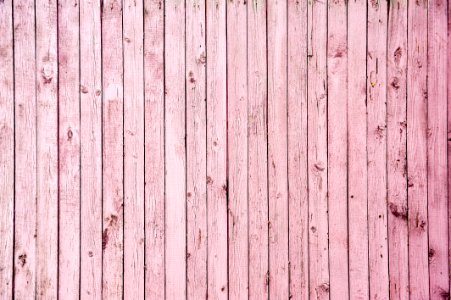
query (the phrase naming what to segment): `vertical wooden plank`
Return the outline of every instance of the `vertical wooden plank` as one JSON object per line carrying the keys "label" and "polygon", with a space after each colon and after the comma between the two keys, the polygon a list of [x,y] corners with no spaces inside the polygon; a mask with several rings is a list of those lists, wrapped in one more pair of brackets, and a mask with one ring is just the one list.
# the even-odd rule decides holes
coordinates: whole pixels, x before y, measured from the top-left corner
{"label": "vertical wooden plank", "polygon": [[37,299],[57,298],[58,257],[58,151],[57,140],[58,136],[57,89],[58,85],[57,62],[57,7],[56,2],[42,1],[36,1],[36,44],[37,112],[37,255]]}
{"label": "vertical wooden plank", "polygon": [[227,63],[227,125],[228,186],[228,236],[229,242],[228,263],[229,285],[229,297],[233,299],[244,299],[248,297],[248,179],[247,169],[248,165],[248,157],[247,130],[248,126],[247,75],[247,13],[246,0],[232,0],[227,3],[227,37]]}
{"label": "vertical wooden plank", "polygon": [[59,105],[59,199],[59,223],[58,298],[79,299],[80,283],[80,175],[80,101],[79,86],[80,82],[79,59],[80,55],[79,40],[79,1],[71,2],[60,2],[58,6],[58,63],[59,85],[58,89]]}
{"label": "vertical wooden plank", "polygon": [[349,299],[348,274],[348,194],[347,167],[348,169],[347,152],[347,99],[348,95],[347,84],[348,71],[347,66],[347,1],[338,1],[333,0],[328,2],[327,54],[328,116],[327,130],[328,134],[328,198],[329,222],[330,294],[330,299]]}
{"label": "vertical wooden plank", "polygon": [[308,159],[309,223],[309,292],[311,298],[320,299],[329,298],[329,283],[328,234],[327,163],[327,46],[327,2],[309,1],[308,6]]}
{"label": "vertical wooden plank", "polygon": [[124,199],[124,299],[144,299],[144,95],[143,62],[143,1],[124,0],[123,5],[123,42],[124,64]]}
{"label": "vertical wooden plank", "polygon": [[186,197],[186,124],[185,113],[186,109],[185,62],[185,1],[177,0],[165,3],[165,96],[165,168],[166,178],[165,183],[166,202],[165,212],[166,254],[165,258],[166,278],[166,297],[170,299],[181,299],[186,297]]}
{"label": "vertical wooden plank", "polygon": [[[447,104],[448,104],[447,108],[448,112],[447,116],[448,120],[448,162],[447,160],[448,168],[448,202],[449,200],[449,190],[451,186],[451,176],[449,176],[451,169],[450,161],[451,161],[451,111],[450,106],[451,108],[451,60],[448,54],[447,59],[447,83],[448,81],[447,90],[447,99],[448,97]],[[451,268],[451,243],[450,244],[451,238],[451,207],[448,203],[448,254],[449,258],[448,263]],[[448,32],[447,47],[448,53],[451,53],[451,6],[448,2]],[[450,280],[451,284],[451,269],[449,270]]]}
{"label": "vertical wooden plank", "polygon": [[387,230],[387,158],[386,97],[386,90],[387,26],[387,1],[378,1],[368,2],[368,17],[367,72],[368,80],[367,85],[368,105],[367,109],[368,115],[367,119],[368,167],[368,208],[369,250],[370,298],[389,299],[388,251]]}
{"label": "vertical wooden plank", "polygon": [[81,167],[81,274],[80,278],[81,282],[80,291],[81,296],[100,300],[102,293],[102,115],[101,38],[101,9],[99,1],[80,1],[80,108],[81,112],[80,121]]}
{"label": "vertical wooden plank", "polygon": [[226,1],[207,0],[206,5],[207,31],[207,55],[208,59],[207,68],[207,193],[207,204],[208,244],[207,255],[208,293],[207,297],[213,299],[228,299],[227,247],[228,249],[227,232],[227,125],[226,53]]}
{"label": "vertical wooden plank", "polygon": [[144,5],[144,63],[145,95],[145,210],[145,263],[146,267],[145,278],[145,297],[151,299],[165,299],[165,276],[164,263],[165,259],[164,249],[165,245],[164,224],[164,209],[165,205],[164,188],[164,97],[164,2],[157,0],[145,0]]}
{"label": "vertical wooden plank", "polygon": [[0,172],[2,175],[0,181],[0,234],[2,237],[0,243],[0,298],[11,299],[13,294],[13,255],[14,215],[14,93],[13,46],[12,1],[8,0],[0,3],[0,32],[2,32],[0,39],[0,146]]}
{"label": "vertical wooden plank", "polygon": [[430,298],[434,299],[442,297],[449,297],[448,237],[448,195],[447,182],[448,178],[447,167],[447,60],[449,54],[447,50],[447,6],[445,1],[437,0],[430,0],[428,4],[428,96],[428,129],[427,134],[428,156],[428,207],[429,229],[428,233],[429,241],[429,266]]}
{"label": "vertical wooden plank", "polygon": [[290,298],[295,299],[308,299],[309,295],[308,287],[309,283],[308,270],[308,192],[307,187],[308,183],[307,170],[307,1],[290,0],[288,4],[288,173],[289,195],[289,251],[290,273]]}
{"label": "vertical wooden plank", "polygon": [[427,1],[421,1],[415,2],[409,1],[408,18],[408,38],[407,115],[407,146],[408,188],[409,258],[409,272],[410,294],[411,299],[429,299],[429,280],[425,280],[424,274],[428,274],[428,236],[427,179],[427,56]]}
{"label": "vertical wooden plank", "polygon": [[14,64],[15,126],[15,177],[14,258],[14,291],[16,299],[31,299],[35,297],[36,277],[36,182],[36,94],[35,31],[35,12],[34,1],[13,2],[14,46]]}
{"label": "vertical wooden plank", "polygon": [[349,244],[349,295],[351,299],[369,299],[368,266],[368,231],[367,218],[368,214],[367,181],[367,144],[366,133],[367,129],[366,70],[366,27],[361,25],[367,23],[367,1],[348,1],[348,58],[348,83],[348,224],[349,230],[348,234]]}
{"label": "vertical wooden plank", "polygon": [[248,40],[247,53],[248,67],[247,71],[248,89],[248,194],[249,250],[249,291],[248,295],[250,299],[268,299],[268,284],[267,277],[269,269],[268,260],[268,220],[267,169],[267,67],[266,24],[266,1],[253,1],[247,5],[247,20]]}
{"label": "vertical wooden plank", "polygon": [[408,214],[407,191],[406,133],[407,129],[406,102],[407,46],[407,0],[389,1],[388,15],[387,48],[387,167],[388,234],[390,299],[409,299],[408,265]]}
{"label": "vertical wooden plank", "polygon": [[123,62],[122,3],[115,0],[103,1],[102,16],[102,70],[103,92],[103,210],[103,222],[102,245],[103,250],[102,289],[102,298],[123,298],[123,229],[124,181],[123,173],[124,169],[123,154],[124,154],[123,141],[124,118],[123,113],[124,104],[123,93]]}
{"label": "vertical wooden plank", "polygon": [[192,0],[187,2],[186,9],[186,84],[187,90],[186,97],[186,106],[187,162],[187,288],[187,299],[198,299],[205,298],[207,294],[207,225],[206,156],[206,48],[205,32],[206,28],[205,17],[205,1]]}
{"label": "vertical wooden plank", "polygon": [[282,2],[270,1],[267,8],[267,21],[268,31],[267,35],[268,47],[268,186],[269,208],[269,290],[270,298],[280,298],[287,299],[289,295],[288,254],[288,183],[287,152],[287,48],[287,4]]}

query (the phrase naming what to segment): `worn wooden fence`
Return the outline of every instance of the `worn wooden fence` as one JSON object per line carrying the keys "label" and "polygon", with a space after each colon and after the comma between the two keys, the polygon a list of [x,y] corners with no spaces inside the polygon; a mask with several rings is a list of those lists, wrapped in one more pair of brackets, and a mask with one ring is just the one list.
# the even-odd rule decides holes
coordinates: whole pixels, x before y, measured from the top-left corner
{"label": "worn wooden fence", "polygon": [[444,0],[213,0],[0,0],[0,299],[268,299],[449,299],[449,250],[448,153],[451,83],[450,3]]}

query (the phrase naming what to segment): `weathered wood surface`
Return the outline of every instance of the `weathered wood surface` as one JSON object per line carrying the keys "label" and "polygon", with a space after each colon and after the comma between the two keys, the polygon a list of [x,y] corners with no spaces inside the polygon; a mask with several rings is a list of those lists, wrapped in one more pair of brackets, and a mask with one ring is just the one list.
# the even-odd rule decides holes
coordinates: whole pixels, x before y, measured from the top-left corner
{"label": "weathered wood surface", "polygon": [[60,1],[0,0],[0,299],[443,299],[449,298],[450,216],[449,193],[450,121],[450,4],[443,0],[415,1],[390,1],[226,0]]}

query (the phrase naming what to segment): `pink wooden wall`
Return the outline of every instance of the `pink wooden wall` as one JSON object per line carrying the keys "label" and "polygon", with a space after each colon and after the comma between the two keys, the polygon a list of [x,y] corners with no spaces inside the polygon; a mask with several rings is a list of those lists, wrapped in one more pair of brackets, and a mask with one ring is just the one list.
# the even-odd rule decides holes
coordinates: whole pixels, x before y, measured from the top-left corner
{"label": "pink wooden wall", "polygon": [[0,0],[0,299],[288,299],[449,299],[449,186],[451,126],[451,59],[451,5],[445,0],[285,0]]}

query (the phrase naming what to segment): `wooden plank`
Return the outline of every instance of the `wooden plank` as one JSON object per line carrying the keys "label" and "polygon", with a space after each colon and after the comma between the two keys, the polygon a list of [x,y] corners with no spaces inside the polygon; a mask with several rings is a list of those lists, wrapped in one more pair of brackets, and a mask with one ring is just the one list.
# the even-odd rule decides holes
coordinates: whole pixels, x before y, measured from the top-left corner
{"label": "wooden plank", "polygon": [[2,237],[0,241],[0,298],[8,299],[12,299],[13,291],[13,273],[14,209],[14,102],[14,76],[13,53],[13,36],[12,1],[8,0],[0,3],[0,31],[2,34],[0,37],[0,137],[0,174],[2,174],[0,181],[0,234]]}
{"label": "wooden plank", "polygon": [[349,274],[348,265],[348,191],[347,170],[348,166],[347,151],[347,99],[348,95],[347,82],[348,77],[347,62],[347,4],[346,0],[330,1],[328,5],[327,38],[327,58],[328,118],[327,123],[328,171],[328,209],[331,213],[329,215],[329,253],[330,299],[345,299],[349,298],[348,278]]}
{"label": "wooden plank", "polygon": [[307,1],[294,1],[288,1],[288,176],[289,198],[289,251],[290,273],[290,298],[295,299],[308,299],[309,295],[308,286],[309,282],[308,271],[308,204],[307,139]]}
{"label": "wooden plank", "polygon": [[247,28],[248,32],[247,51],[248,68],[247,72],[248,88],[248,192],[248,209],[249,260],[248,264],[249,272],[249,291],[248,295],[250,299],[268,299],[268,284],[267,277],[269,269],[268,260],[268,225],[267,148],[267,73],[266,18],[266,1],[255,1],[247,5]]}
{"label": "wooden plank", "polygon": [[208,242],[207,256],[208,292],[207,297],[213,299],[228,299],[228,280],[227,265],[228,261],[227,218],[227,125],[226,54],[226,2],[209,0],[206,4],[206,13],[207,23],[206,30],[208,63],[207,64],[207,181],[207,206]]}
{"label": "wooden plank", "polygon": [[58,161],[58,126],[57,93],[58,89],[57,46],[57,7],[56,2],[36,1],[36,46],[37,114],[37,243],[37,283],[36,292],[38,298],[48,299],[57,297],[58,275]]}
{"label": "wooden plank", "polygon": [[367,180],[367,144],[366,133],[367,129],[366,70],[366,27],[361,25],[367,23],[367,1],[348,1],[348,57],[353,58],[348,60],[348,223],[349,230],[348,234],[349,244],[349,295],[351,299],[369,299],[368,264],[368,230],[367,219],[368,215]]}
{"label": "wooden plank", "polygon": [[123,4],[123,44],[124,66],[124,284],[124,299],[144,299],[144,100],[143,55],[143,1],[125,0]]}
{"label": "wooden plank", "polygon": [[15,174],[14,239],[14,293],[16,299],[31,299],[35,297],[36,285],[36,204],[37,190],[36,185],[37,181],[36,150],[36,88],[35,35],[35,14],[34,1],[13,2],[14,48],[14,88],[15,102]]}
{"label": "wooden plank", "polygon": [[407,180],[406,141],[407,121],[406,108],[407,40],[407,1],[400,0],[389,2],[388,14],[387,51],[387,171],[388,228],[390,299],[409,299],[408,250],[408,225]]}
{"label": "wooden plank", "polygon": [[417,3],[409,2],[408,15],[408,44],[407,89],[407,130],[408,201],[409,261],[409,272],[410,294],[411,299],[429,299],[429,280],[425,280],[424,274],[428,274],[428,237],[427,178],[427,55],[427,1],[421,1]]}
{"label": "wooden plank", "polygon": [[428,229],[429,245],[429,297],[433,299],[449,297],[448,234],[448,204],[447,141],[447,92],[447,59],[448,55],[447,48],[447,7],[444,1],[436,0],[428,2],[428,83],[428,95],[427,99],[428,119],[427,143],[428,147],[428,182],[427,186],[428,200],[428,213],[429,225]]}
{"label": "wooden plank", "polygon": [[368,6],[368,15],[367,30],[368,34],[367,55],[367,96],[367,114],[368,176],[368,206],[369,252],[370,298],[389,299],[388,251],[387,232],[387,148],[386,107],[386,90],[387,26],[387,1],[373,1]]}
{"label": "wooden plank", "polygon": [[[449,202],[449,190],[451,186],[451,176],[449,176],[451,169],[450,161],[451,161],[451,111],[450,106],[451,108],[451,60],[448,54],[447,59],[447,83],[448,81],[447,89],[447,93],[448,101],[447,99],[448,107],[448,116],[447,114],[448,122],[448,162],[447,160],[448,166],[448,200]],[[448,264],[451,266],[451,242],[450,244],[451,238],[451,207],[448,202],[448,250],[449,260]],[[447,41],[448,53],[451,53],[451,6],[448,2],[448,37]],[[450,276],[450,284],[451,282],[451,270],[449,270]]]}
{"label": "wooden plank", "polygon": [[247,73],[247,13],[246,0],[235,0],[229,2],[227,6],[227,34],[234,37],[227,39],[227,142],[228,180],[228,238],[229,242],[228,255],[229,297],[233,299],[244,299],[248,297],[248,254],[248,217],[248,149],[247,132],[248,126]]}
{"label": "wooden plank", "polygon": [[164,249],[165,245],[164,216],[165,199],[164,194],[164,112],[164,54],[163,50],[164,38],[164,2],[151,0],[145,0],[144,5],[144,40],[145,118],[145,233],[145,263],[146,267],[145,278],[145,297],[151,299],[165,299],[165,273],[164,264],[165,258]]}
{"label": "wooden plank", "polygon": [[189,1],[186,6],[186,92],[186,103],[187,164],[187,290],[187,299],[198,299],[205,298],[207,294],[207,215],[206,162],[206,47],[205,30],[206,26],[205,19],[205,1]]}
{"label": "wooden plank", "polygon": [[73,3],[59,3],[58,8],[58,63],[59,85],[58,91],[59,103],[58,111],[59,115],[59,201],[59,228],[58,291],[58,298],[79,299],[80,293],[80,203],[81,196],[80,191],[80,98],[79,90],[80,80],[79,59],[80,55],[79,40],[79,4],[77,0]]}
{"label": "wooden plank", "polygon": [[165,2],[165,113],[165,183],[165,193],[166,197],[165,218],[166,247],[165,251],[166,285],[166,297],[170,299],[183,299],[186,295],[186,165],[186,127],[185,111],[186,107],[185,62],[185,3],[181,1]]}
{"label": "wooden plank", "polygon": [[102,70],[103,92],[103,207],[103,227],[102,240],[103,256],[102,297],[115,299],[123,297],[123,226],[124,182],[123,172],[124,168],[123,156],[124,152],[123,146],[124,136],[123,131],[124,127],[123,68],[122,2],[109,0],[103,2],[102,15]]}
{"label": "wooden plank", "polygon": [[269,222],[269,292],[270,298],[280,298],[287,299],[289,295],[288,252],[288,181],[287,152],[287,38],[287,7],[286,3],[270,1],[267,7],[267,16],[268,66],[268,172]]}
{"label": "wooden plank", "polygon": [[101,10],[99,1],[80,1],[80,112],[81,174],[81,259],[80,293],[82,297],[88,297],[96,299],[100,299],[102,291],[102,96],[101,19]]}
{"label": "wooden plank", "polygon": [[327,6],[326,2],[310,1],[308,7],[308,107],[308,177],[309,205],[308,210],[309,216],[309,288],[310,298],[321,299],[329,298],[329,274],[328,243],[327,239],[328,233],[327,164],[327,70]]}

